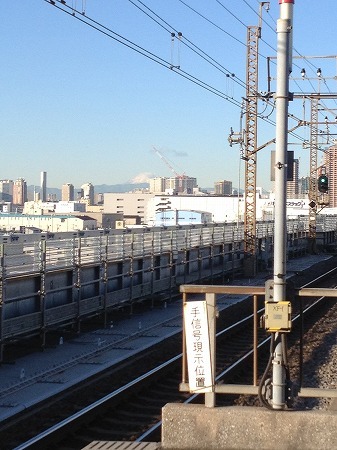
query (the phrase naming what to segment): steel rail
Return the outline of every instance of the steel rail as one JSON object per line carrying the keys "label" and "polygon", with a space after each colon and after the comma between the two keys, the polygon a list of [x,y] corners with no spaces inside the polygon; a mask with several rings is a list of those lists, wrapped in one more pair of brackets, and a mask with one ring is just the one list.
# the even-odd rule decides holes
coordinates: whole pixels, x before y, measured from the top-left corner
{"label": "steel rail", "polygon": [[[182,358],[182,352],[167,361],[161,364],[145,374],[135,379],[102,398],[65,419],[20,445],[12,450],[23,450],[29,448],[29,446],[44,442],[43,440],[65,427],[68,426],[95,409],[101,406],[120,394],[126,391],[132,387],[145,380],[154,374],[174,363],[178,360]],[[253,315],[251,314],[244,318],[220,331],[216,335],[219,336],[228,331],[232,330],[235,326],[239,326],[251,319]],[[260,313],[263,310],[259,310]]]}
{"label": "steel rail", "polygon": [[[25,387],[39,383],[43,378],[60,372],[60,370],[64,370],[75,366],[86,360],[88,358],[99,355],[119,345],[144,334],[144,333],[152,331],[159,327],[166,326],[177,319],[177,317],[172,317],[150,326],[146,327],[122,337],[115,341],[106,343],[103,341],[99,348],[92,349],[57,365],[54,365],[52,368],[40,371],[30,377],[2,389],[0,387],[0,398],[6,395],[17,391]],[[178,328],[176,333],[179,333]]]}
{"label": "steel rail", "polygon": [[[90,412],[106,403],[115,397],[160,371],[182,358],[182,352],[174,357],[156,367],[150,371],[135,379],[74,414],[51,427],[27,441],[17,446],[14,450],[23,450],[28,448],[32,445],[42,443],[44,439],[49,437],[83,417]],[[246,361],[253,354],[254,350],[253,348],[246,353],[216,376],[215,380],[219,381],[223,376],[227,375],[239,365]],[[163,421],[159,421],[136,439],[136,442],[142,442],[158,429],[161,425]],[[215,335],[217,337],[251,319],[254,314],[250,314],[244,318],[220,331]],[[332,270],[320,276],[301,287],[301,289],[309,288],[309,286],[335,272],[337,269]],[[321,296],[303,310],[303,315],[309,311],[325,298]],[[270,337],[268,337],[260,342],[257,347],[258,349],[264,346],[270,341]],[[252,385],[246,394],[256,394],[258,387]],[[199,394],[192,394],[184,403],[189,403],[195,399]],[[231,393],[235,393],[235,388],[232,392],[231,385],[226,385],[226,393]],[[297,322],[302,315],[298,314],[292,318],[292,322]],[[265,309],[263,308],[256,312],[260,313]],[[187,292],[194,292],[194,288],[192,290]],[[217,392],[222,391],[221,387]],[[337,397],[337,390],[335,390],[336,395]]]}
{"label": "steel rail", "polygon": [[66,419],[65,419],[36,436],[22,444],[18,446],[12,450],[23,450],[28,448],[32,445],[39,443],[56,432],[69,425],[73,423],[80,418],[84,416],[98,407],[106,403],[115,397],[148,378],[157,372],[168,366],[178,360],[182,356],[181,354],[174,357],[143,375],[135,379],[95,402]]}
{"label": "steel rail", "polygon": [[[245,363],[253,354],[254,350],[252,349],[245,354],[232,364],[225,369],[215,377],[215,381],[220,381],[225,375],[229,375],[231,371],[235,369],[239,365]],[[158,428],[162,426],[162,421],[160,420],[152,426],[136,439],[136,442],[145,442],[153,433],[157,432]],[[311,304],[304,309],[303,314],[307,313],[314,307],[324,299],[324,297],[321,297]],[[267,336],[267,338],[260,342],[257,347],[259,349],[265,346],[269,343],[271,338]],[[194,399],[201,395],[196,393],[191,395],[188,399],[183,402],[183,404],[187,404],[191,403]],[[258,386],[251,386],[251,390],[247,390],[247,394],[253,395],[257,394]],[[231,385],[227,384],[226,387],[226,393],[230,394],[231,393],[236,393],[235,384],[231,392]],[[310,391],[311,395],[307,396],[315,397],[315,388],[305,388],[300,391]],[[301,318],[300,314],[298,314],[292,318],[292,322],[295,323]],[[332,390],[330,389],[328,393],[329,395],[334,394],[335,398],[337,395],[337,390]],[[223,330],[215,335],[217,336],[222,333],[226,330]],[[299,396],[301,396],[301,392],[299,392]],[[257,311],[261,313],[261,310]],[[221,389],[217,391],[218,393]]]}

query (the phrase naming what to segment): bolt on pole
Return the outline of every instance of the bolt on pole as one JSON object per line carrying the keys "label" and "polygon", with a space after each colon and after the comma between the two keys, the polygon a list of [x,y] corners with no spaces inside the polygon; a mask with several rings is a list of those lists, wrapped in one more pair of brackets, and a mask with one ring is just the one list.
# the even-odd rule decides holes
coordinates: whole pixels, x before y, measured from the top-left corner
{"label": "bolt on pole", "polygon": [[[280,8],[280,17],[277,22],[277,69],[276,104],[276,136],[275,159],[275,224],[274,231],[275,235],[274,242],[274,301],[277,302],[286,300],[286,243],[287,237],[286,214],[286,196],[287,162],[288,111],[289,95],[289,76],[291,71],[292,47],[292,34],[293,10],[294,0],[279,0]],[[275,335],[275,349],[273,357],[273,371],[272,382],[273,386],[272,401],[272,405],[273,409],[283,409],[285,406],[285,377],[284,344],[281,339],[281,335],[278,331]]]}

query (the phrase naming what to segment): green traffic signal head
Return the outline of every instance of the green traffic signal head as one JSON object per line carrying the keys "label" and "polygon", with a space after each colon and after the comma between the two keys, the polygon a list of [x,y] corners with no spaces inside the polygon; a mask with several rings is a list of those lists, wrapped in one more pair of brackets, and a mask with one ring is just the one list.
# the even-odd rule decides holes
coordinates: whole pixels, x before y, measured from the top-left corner
{"label": "green traffic signal head", "polygon": [[318,188],[319,192],[325,193],[328,192],[328,187],[329,189],[328,183],[328,179],[327,175],[323,174],[319,176],[318,181]]}

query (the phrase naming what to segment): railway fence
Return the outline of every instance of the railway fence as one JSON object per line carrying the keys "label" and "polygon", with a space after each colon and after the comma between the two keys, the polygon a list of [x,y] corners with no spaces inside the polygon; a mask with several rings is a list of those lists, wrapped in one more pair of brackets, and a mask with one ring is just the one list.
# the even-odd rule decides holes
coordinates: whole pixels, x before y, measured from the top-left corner
{"label": "railway fence", "polygon": [[[72,325],[80,331],[81,320],[102,314],[106,326],[109,314],[114,308],[129,307],[131,312],[134,303],[146,299],[153,301],[158,298],[170,299],[172,295],[179,293],[179,285],[195,283],[222,277],[222,282],[242,270],[244,258],[244,229],[242,223],[212,223],[212,224],[150,228],[146,227],[115,230],[78,231],[71,233],[12,234],[0,236],[0,363],[3,359],[4,344],[31,335],[41,335],[41,347],[45,345],[46,334],[49,330]],[[308,217],[301,217],[287,222],[289,258],[307,253]],[[256,242],[258,267],[265,269],[271,267],[273,246],[273,221],[257,223]],[[319,230],[318,239],[325,245],[334,243],[337,226],[337,216],[326,216],[325,220],[318,223]]]}

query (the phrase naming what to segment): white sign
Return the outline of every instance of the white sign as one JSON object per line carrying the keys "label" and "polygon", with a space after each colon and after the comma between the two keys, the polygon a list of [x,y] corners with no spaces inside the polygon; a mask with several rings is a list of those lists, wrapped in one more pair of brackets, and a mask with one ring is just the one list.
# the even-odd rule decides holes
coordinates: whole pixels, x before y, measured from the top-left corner
{"label": "white sign", "polygon": [[206,301],[190,301],[184,303],[184,321],[186,344],[189,382],[190,392],[196,392],[201,393],[208,392],[212,392],[213,388],[212,383],[212,376],[210,350],[209,333],[207,314],[207,306]]}

